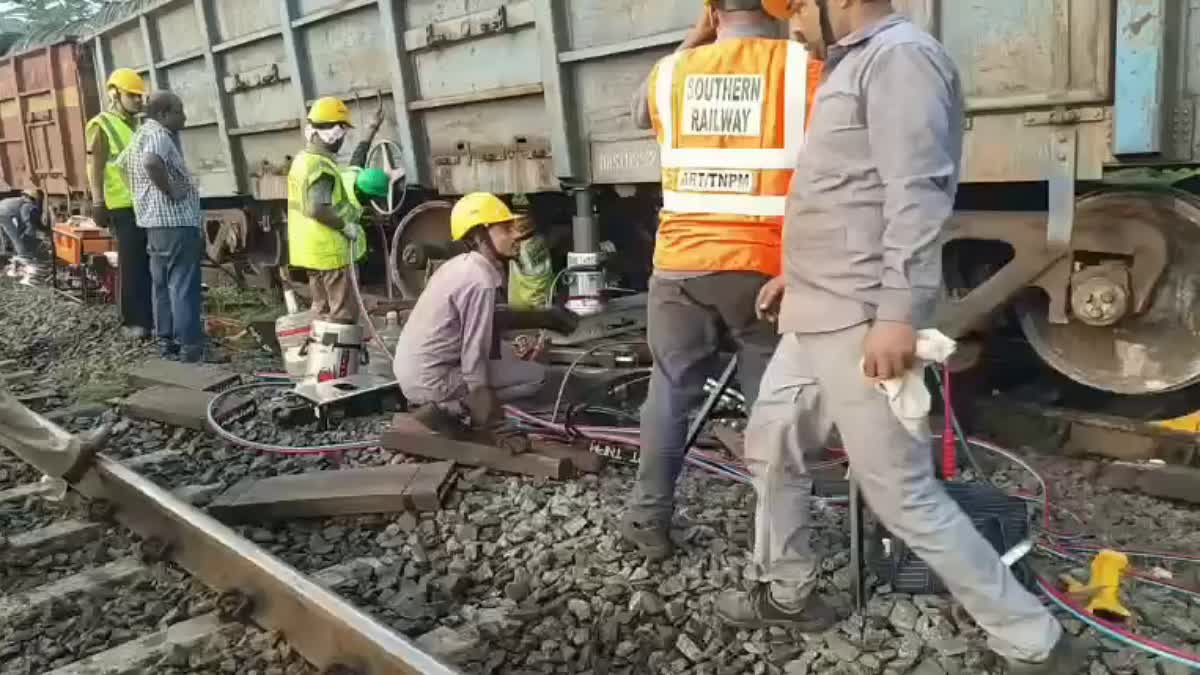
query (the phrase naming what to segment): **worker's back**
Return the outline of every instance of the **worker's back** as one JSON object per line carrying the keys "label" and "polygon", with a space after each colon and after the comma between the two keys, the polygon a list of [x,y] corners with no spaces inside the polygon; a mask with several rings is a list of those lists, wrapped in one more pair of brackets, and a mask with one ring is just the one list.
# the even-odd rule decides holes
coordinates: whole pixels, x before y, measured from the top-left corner
{"label": "worker's back", "polygon": [[791,41],[753,37],[717,40],[714,44],[678,52],[661,60],[651,75],[648,90],[651,119],[661,147],[663,202],[654,263],[657,271],[678,272],[755,271],[774,277],[779,274],[782,219],[792,172],[802,143],[808,103],[820,77],[821,62],[810,60],[803,46]]}
{"label": "worker's back", "polygon": [[17,196],[0,200],[0,219],[6,222],[19,217],[23,206],[30,203],[24,196]]}

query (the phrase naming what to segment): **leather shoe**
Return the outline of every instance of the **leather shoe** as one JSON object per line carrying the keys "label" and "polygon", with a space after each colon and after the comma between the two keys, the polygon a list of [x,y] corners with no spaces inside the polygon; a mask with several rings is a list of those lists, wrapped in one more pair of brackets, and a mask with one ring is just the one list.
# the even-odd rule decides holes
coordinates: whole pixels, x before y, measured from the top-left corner
{"label": "leather shoe", "polygon": [[78,482],[92,465],[95,456],[99,450],[105,447],[112,430],[111,425],[105,424],[91,430],[78,434],[79,446],[78,454],[75,461],[68,471],[63,474],[62,478],[70,483]]}

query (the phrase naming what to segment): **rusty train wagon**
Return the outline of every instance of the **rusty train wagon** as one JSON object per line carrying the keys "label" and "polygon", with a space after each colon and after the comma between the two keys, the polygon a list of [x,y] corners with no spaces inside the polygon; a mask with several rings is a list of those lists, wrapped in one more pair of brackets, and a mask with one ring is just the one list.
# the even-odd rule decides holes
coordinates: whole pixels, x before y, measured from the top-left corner
{"label": "rusty train wagon", "polygon": [[[400,145],[410,181],[408,205],[479,190],[528,195],[540,224],[561,233],[563,247],[588,257],[609,241],[621,255],[609,256],[607,267],[628,285],[644,284],[650,265],[659,189],[656,145],[650,135],[631,126],[628,101],[654,62],[678,44],[698,13],[699,0],[141,0],[135,11],[84,40],[97,82],[114,66],[138,68],[156,87],[169,87],[183,96],[190,117],[182,141],[217,221],[249,223],[251,233],[273,233],[273,245],[251,246],[261,259],[278,262],[286,166],[298,146],[305,105],[323,94],[347,97],[360,121],[382,100],[390,111],[382,135]],[[1200,78],[1193,55],[1200,52],[1200,11],[1194,3],[1159,0],[897,0],[897,5],[946,44],[962,71],[967,97],[964,185],[945,249],[946,287],[941,326],[956,337],[980,333],[1009,316],[1043,362],[1081,385],[1117,398],[1146,402],[1194,398],[1200,384],[1200,202],[1187,190],[1200,150],[1196,107]],[[446,239],[446,209],[429,208],[408,219],[401,242]],[[0,76],[5,143],[11,143],[13,110],[35,123],[33,107],[25,108]],[[410,293],[419,285],[420,270],[408,270]]]}

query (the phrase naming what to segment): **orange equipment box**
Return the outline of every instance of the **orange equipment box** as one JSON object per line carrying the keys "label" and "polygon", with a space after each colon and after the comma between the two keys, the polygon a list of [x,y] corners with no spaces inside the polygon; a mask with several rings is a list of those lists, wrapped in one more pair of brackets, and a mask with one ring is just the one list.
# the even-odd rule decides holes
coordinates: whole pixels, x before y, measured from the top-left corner
{"label": "orange equipment box", "polygon": [[78,265],[82,264],[86,255],[102,254],[107,252],[116,250],[115,241],[107,229],[91,227],[79,227],[64,223],[53,226],[53,239],[56,258],[69,265]]}

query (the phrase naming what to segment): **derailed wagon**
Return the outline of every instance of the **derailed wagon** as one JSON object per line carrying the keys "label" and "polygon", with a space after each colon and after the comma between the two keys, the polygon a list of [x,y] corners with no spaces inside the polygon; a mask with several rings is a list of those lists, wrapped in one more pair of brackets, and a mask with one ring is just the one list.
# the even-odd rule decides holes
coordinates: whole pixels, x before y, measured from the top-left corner
{"label": "derailed wagon", "polygon": [[[360,120],[381,100],[391,113],[382,134],[400,145],[411,185],[406,210],[426,201],[479,190],[528,195],[539,224],[559,234],[574,263],[597,261],[604,241],[617,251],[603,265],[626,286],[640,286],[649,272],[659,188],[658,153],[652,136],[632,126],[627,103],[654,62],[678,44],[698,11],[695,0],[147,0],[80,43],[35,50],[0,61],[3,173],[12,188],[33,176],[72,208],[84,199],[80,120],[94,112],[105,71],[129,66],[184,97],[190,116],[182,141],[205,195],[211,252],[246,254],[262,265],[282,264],[286,166],[301,142],[299,131],[306,104],[324,94],[346,97]],[[1013,308],[1026,339],[1043,361],[1086,387],[1151,403],[1186,401],[1200,384],[1200,204],[1190,190],[1161,188],[1162,177],[1200,162],[1196,99],[1200,91],[1192,55],[1200,44],[1200,10],[1168,0],[1047,0],[981,3],[903,0],[896,4],[945,43],[962,71],[967,97],[964,187],[944,252],[947,293],[941,323],[955,337],[986,329],[1002,309]],[[445,211],[429,207],[407,221],[401,242],[437,242],[446,238]],[[426,260],[421,255],[402,265],[407,288],[418,289]],[[1115,169],[1146,168],[1136,187],[1111,185]],[[62,49],[74,54],[74,73],[63,69]]]}

